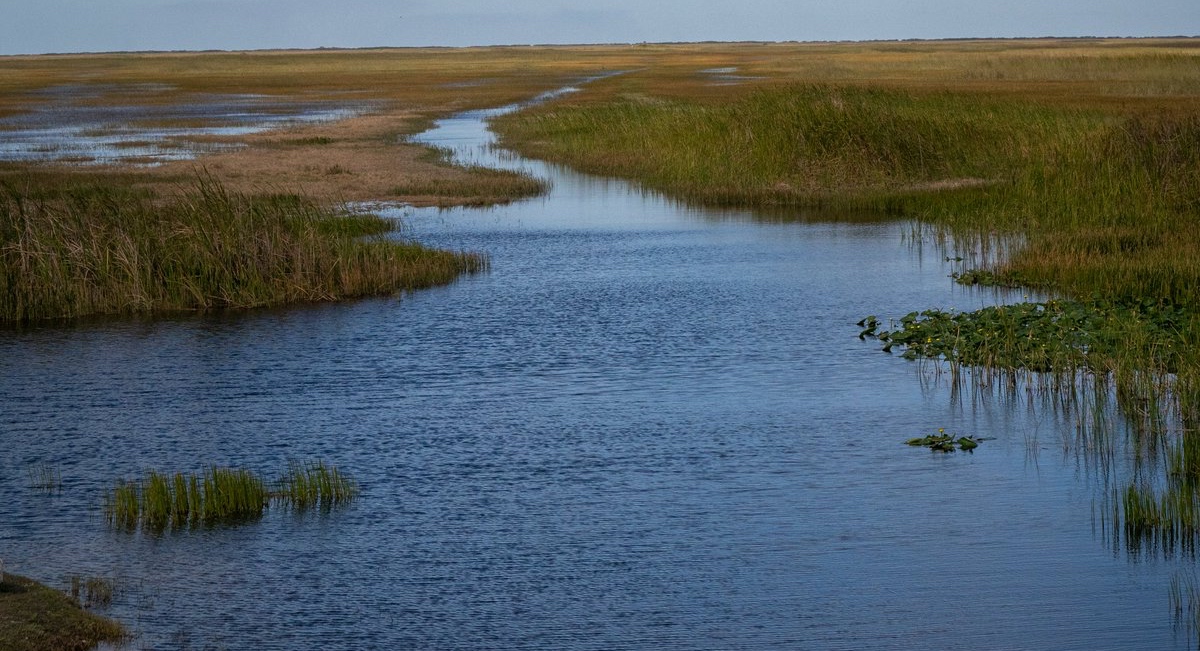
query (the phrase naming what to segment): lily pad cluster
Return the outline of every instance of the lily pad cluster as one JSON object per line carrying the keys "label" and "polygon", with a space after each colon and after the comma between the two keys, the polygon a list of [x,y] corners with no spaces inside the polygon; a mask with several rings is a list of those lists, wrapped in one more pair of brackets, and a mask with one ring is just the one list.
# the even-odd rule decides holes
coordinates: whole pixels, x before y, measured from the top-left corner
{"label": "lily pad cluster", "polygon": [[985,438],[966,436],[955,437],[951,434],[946,434],[942,429],[939,433],[906,440],[907,445],[919,447],[927,447],[933,451],[942,452],[953,452],[957,450],[972,452]]}

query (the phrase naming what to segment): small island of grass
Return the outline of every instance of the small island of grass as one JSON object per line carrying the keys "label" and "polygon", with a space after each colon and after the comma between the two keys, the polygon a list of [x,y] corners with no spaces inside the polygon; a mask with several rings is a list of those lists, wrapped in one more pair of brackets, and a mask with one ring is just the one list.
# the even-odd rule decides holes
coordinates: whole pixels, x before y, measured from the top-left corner
{"label": "small island of grass", "polygon": [[67,595],[25,577],[6,573],[0,583],[0,649],[7,651],[80,651],[93,648],[100,643],[118,641],[128,635],[119,623],[87,611]]}

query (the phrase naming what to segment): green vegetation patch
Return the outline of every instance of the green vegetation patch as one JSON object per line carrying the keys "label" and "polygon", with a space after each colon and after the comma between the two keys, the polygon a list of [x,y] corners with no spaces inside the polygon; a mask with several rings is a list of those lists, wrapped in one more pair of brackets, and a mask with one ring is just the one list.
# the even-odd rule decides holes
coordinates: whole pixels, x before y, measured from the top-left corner
{"label": "green vegetation patch", "polygon": [[1100,300],[1055,300],[992,306],[969,312],[957,312],[934,309],[908,313],[886,331],[875,316],[860,321],[862,338],[873,337],[884,343],[885,353],[899,346],[905,359],[942,359],[958,365],[1016,371],[1071,372],[1082,369],[1103,373],[1122,365],[1139,365],[1142,370],[1173,372],[1183,364],[1194,363],[1195,351],[1191,346],[1200,330],[1196,315],[1189,310],[1152,301],[1131,302]]}
{"label": "green vegetation patch", "polygon": [[246,196],[230,192],[211,178],[200,177],[173,196],[160,196],[124,185],[99,182],[50,183],[30,176],[23,182],[0,182],[0,322],[27,322],[102,314],[126,314],[256,307],[376,295],[449,283],[461,274],[486,270],[487,260],[479,254],[433,250],[415,243],[391,240],[380,234],[394,228],[393,223],[376,216],[344,215],[296,195]]}
{"label": "green vegetation patch", "polygon": [[7,651],[83,651],[103,642],[115,642],[127,637],[127,633],[118,623],[86,611],[74,600],[65,594],[27,578],[6,572],[0,584],[0,649]]}
{"label": "green vegetation patch", "polygon": [[110,525],[129,530],[140,528],[153,532],[191,527],[235,524],[261,519],[271,502],[281,502],[300,512],[314,507],[325,509],[350,503],[360,493],[357,483],[333,466],[320,462],[292,462],[287,473],[271,486],[262,477],[248,470],[212,466],[199,473],[161,473],[149,470],[141,481],[121,480],[106,494],[104,512]]}
{"label": "green vegetation patch", "polygon": [[803,84],[756,90],[725,103],[672,100],[649,101],[635,97],[577,105],[556,104],[495,120],[505,142],[542,157],[575,165],[591,172],[631,178],[673,195],[708,205],[779,205],[894,208],[906,197],[976,189],[1009,183],[1021,159],[1056,125],[1058,115],[1037,105],[950,92],[920,93],[893,89],[817,84]]}
{"label": "green vegetation patch", "polygon": [[938,433],[910,439],[906,441],[907,446],[924,447],[936,452],[953,452],[957,450],[968,452],[974,451],[985,438],[970,436],[960,436],[956,437],[952,434],[945,433],[944,429],[939,429]]}

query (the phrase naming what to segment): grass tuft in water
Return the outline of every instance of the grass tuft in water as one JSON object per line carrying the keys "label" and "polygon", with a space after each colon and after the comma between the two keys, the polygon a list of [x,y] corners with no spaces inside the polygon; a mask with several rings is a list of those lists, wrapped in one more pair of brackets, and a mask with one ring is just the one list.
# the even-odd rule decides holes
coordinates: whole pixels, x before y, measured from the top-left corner
{"label": "grass tuft in water", "polygon": [[131,530],[141,527],[150,532],[161,532],[167,529],[232,524],[261,518],[271,502],[284,502],[300,512],[314,507],[326,509],[349,504],[359,493],[358,484],[334,466],[319,462],[290,462],[288,472],[271,491],[262,478],[249,470],[211,466],[199,474],[165,474],[150,470],[141,481],[119,481],[106,496],[104,510],[108,522],[115,527]]}
{"label": "grass tuft in water", "polygon": [[256,519],[262,516],[268,504],[269,495],[264,482],[250,471],[211,466],[198,475],[167,474],[151,471],[139,482],[119,481],[106,498],[105,513],[110,524],[127,529],[135,529],[140,525],[149,531],[160,532],[170,527],[205,526]]}
{"label": "grass tuft in water", "polygon": [[278,483],[279,488],[275,496],[297,510],[306,510],[313,507],[326,508],[351,502],[358,495],[359,489],[356,482],[342,474],[336,467],[327,465],[321,461],[303,463],[296,461],[291,461],[286,475]]}

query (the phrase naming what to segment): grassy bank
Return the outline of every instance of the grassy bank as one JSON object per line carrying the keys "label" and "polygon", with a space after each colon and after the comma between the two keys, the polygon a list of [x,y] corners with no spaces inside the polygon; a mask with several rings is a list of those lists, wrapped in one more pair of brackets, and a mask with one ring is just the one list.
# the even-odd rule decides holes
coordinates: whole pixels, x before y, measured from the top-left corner
{"label": "grassy bank", "polygon": [[83,610],[78,603],[65,594],[21,576],[6,573],[0,584],[0,649],[7,651],[83,651],[94,647],[101,642],[115,642],[127,636],[125,630],[115,622]]}
{"label": "grassy bank", "polygon": [[32,175],[0,185],[0,321],[27,322],[102,314],[137,314],[257,307],[300,302],[337,300],[448,283],[460,274],[482,270],[487,261],[479,255],[431,250],[416,244],[388,240],[379,235],[393,228],[391,222],[371,216],[348,217],[301,197],[286,195],[252,197],[230,192],[210,178],[201,177],[167,195],[99,179],[84,183],[73,177],[61,183],[56,176]]}

